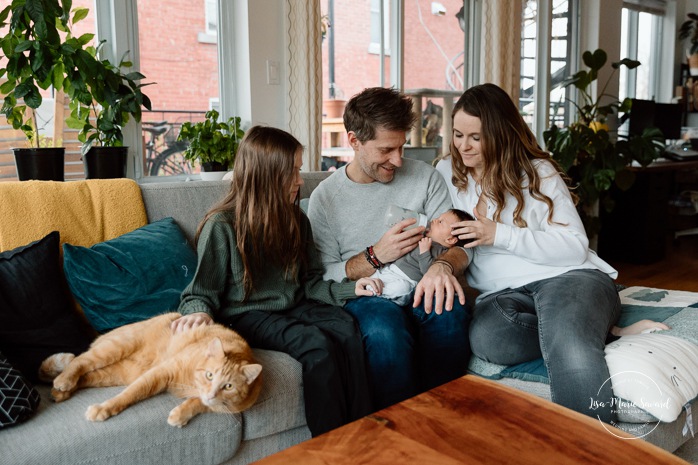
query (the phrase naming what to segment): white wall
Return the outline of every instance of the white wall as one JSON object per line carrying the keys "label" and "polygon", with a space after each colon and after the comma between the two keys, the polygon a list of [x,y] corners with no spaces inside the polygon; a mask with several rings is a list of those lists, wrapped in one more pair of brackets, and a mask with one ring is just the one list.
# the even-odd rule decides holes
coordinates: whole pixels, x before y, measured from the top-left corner
{"label": "white wall", "polygon": [[[222,99],[226,104],[222,111],[224,116],[239,115],[245,123],[252,125],[261,124],[288,129],[288,121],[286,121],[287,89],[286,85],[288,72],[285,42],[286,41],[285,0],[220,0],[222,20],[220,40],[224,43],[231,43],[233,47],[219,47],[229,50],[228,55],[222,56],[220,60],[225,76],[233,76],[234,86],[226,82],[221,82],[221,96],[225,95],[232,98]],[[269,84],[267,77],[267,62],[278,64],[279,84]],[[224,21],[234,24],[232,30],[225,27]]]}

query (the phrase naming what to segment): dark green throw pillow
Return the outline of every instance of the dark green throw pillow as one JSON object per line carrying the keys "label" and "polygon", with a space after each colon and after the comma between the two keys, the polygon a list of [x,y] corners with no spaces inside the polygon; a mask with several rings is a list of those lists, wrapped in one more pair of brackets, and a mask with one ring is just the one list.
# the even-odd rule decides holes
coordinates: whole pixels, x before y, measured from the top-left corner
{"label": "dark green throw pillow", "polygon": [[180,228],[169,216],[111,240],[96,244],[89,248],[64,244],[64,269],[71,291],[80,304],[89,322],[98,332],[103,333],[120,326],[143,320],[178,308],[181,293],[191,280],[197,265],[196,253],[189,244]]}

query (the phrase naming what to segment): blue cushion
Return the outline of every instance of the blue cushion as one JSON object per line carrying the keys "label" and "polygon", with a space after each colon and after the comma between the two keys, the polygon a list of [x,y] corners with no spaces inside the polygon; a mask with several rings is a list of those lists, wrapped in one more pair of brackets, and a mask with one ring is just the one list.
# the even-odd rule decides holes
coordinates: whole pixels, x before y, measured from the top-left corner
{"label": "blue cushion", "polygon": [[0,253],[0,349],[5,355],[11,365],[32,381],[38,381],[38,367],[45,358],[57,352],[80,353],[88,347],[92,339],[89,328],[74,310],[60,265],[59,248],[60,236],[58,231],[53,231],[41,239],[22,247]]}
{"label": "blue cushion", "polygon": [[96,331],[102,333],[126,324],[143,320],[159,314],[177,309],[182,291],[191,281],[197,265],[196,253],[188,243],[182,231],[172,218],[168,217],[108,241],[96,244],[89,248],[64,244],[64,270],[71,290],[80,304],[87,318]]}

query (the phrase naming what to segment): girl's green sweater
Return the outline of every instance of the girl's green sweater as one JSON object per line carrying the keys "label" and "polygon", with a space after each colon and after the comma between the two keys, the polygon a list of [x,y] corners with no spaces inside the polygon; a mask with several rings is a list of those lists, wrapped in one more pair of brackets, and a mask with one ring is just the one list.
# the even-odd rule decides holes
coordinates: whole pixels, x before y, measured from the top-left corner
{"label": "girl's green sweater", "polygon": [[254,291],[243,301],[243,267],[241,258],[237,248],[235,231],[229,216],[224,213],[218,213],[210,218],[205,224],[199,237],[197,249],[198,259],[198,266],[191,282],[182,293],[179,312],[184,315],[203,311],[218,321],[223,320],[227,317],[251,310],[280,311],[292,308],[304,298],[338,306],[342,306],[348,299],[355,298],[355,282],[346,280],[339,282],[323,280],[324,269],[314,243],[310,222],[306,216],[302,214],[301,234],[308,258],[307,269],[298,270],[300,278],[296,280],[285,278],[283,269],[271,264],[255,276]]}

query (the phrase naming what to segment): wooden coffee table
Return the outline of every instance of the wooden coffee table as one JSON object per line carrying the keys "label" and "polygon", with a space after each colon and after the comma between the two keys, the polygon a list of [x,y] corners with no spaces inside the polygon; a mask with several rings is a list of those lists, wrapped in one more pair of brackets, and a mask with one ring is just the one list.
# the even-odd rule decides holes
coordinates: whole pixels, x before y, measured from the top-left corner
{"label": "wooden coffee table", "polygon": [[468,375],[410,399],[256,462],[261,465],[286,464],[351,464],[362,463],[396,465],[419,464],[437,464],[442,465],[472,463],[562,464],[575,463],[606,465],[616,463],[688,464],[664,450],[615,428],[532,395],[482,378]]}

